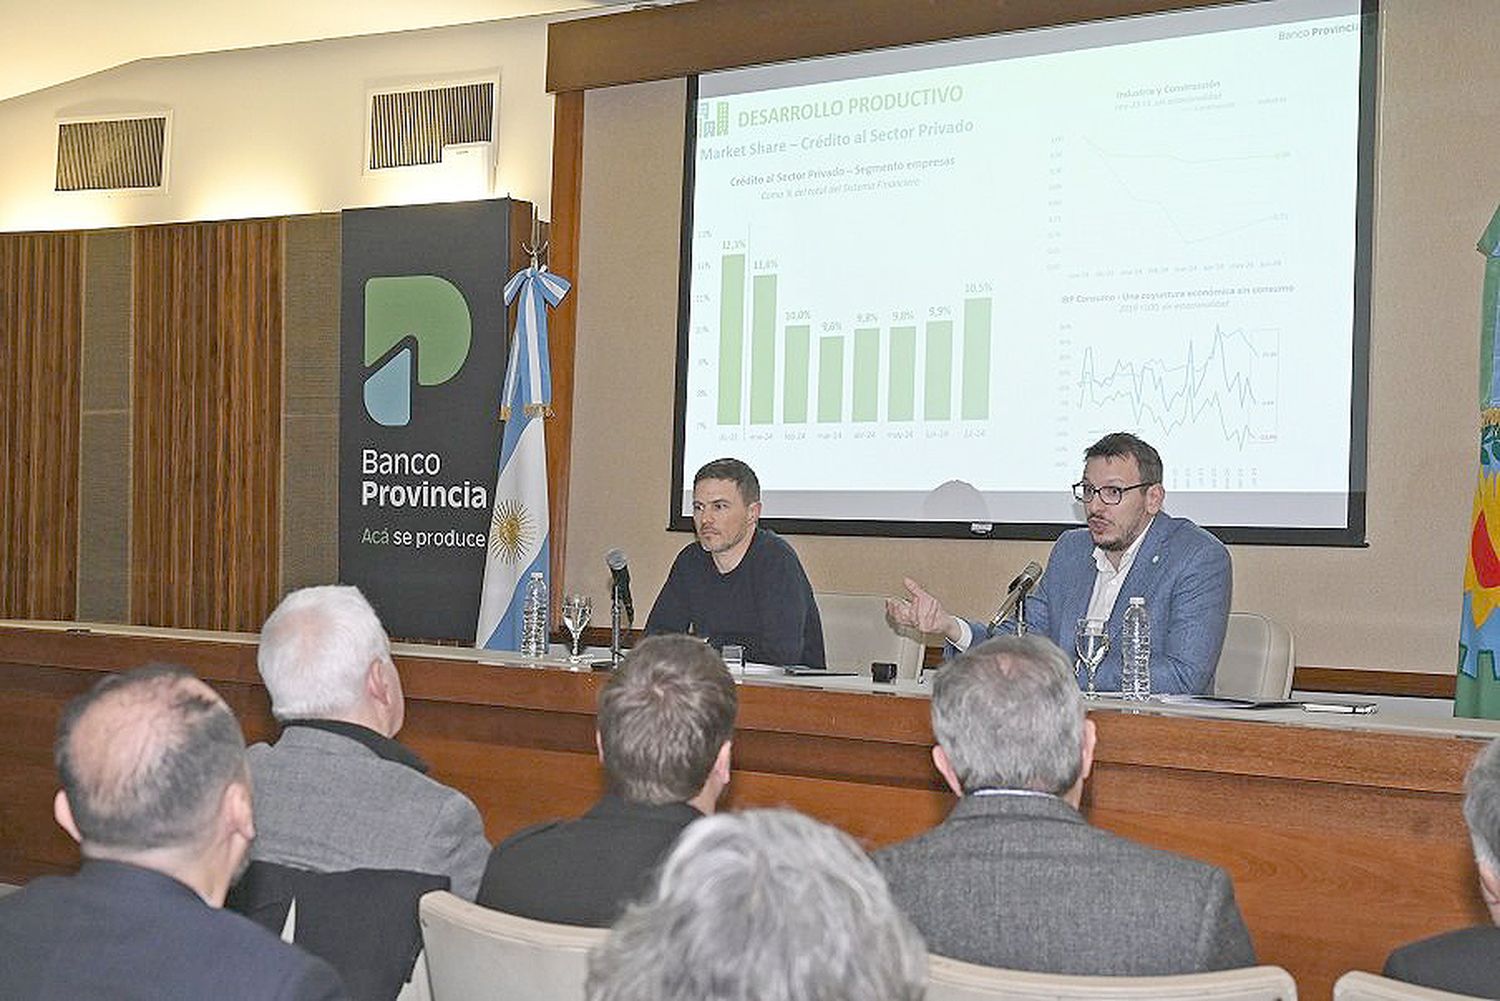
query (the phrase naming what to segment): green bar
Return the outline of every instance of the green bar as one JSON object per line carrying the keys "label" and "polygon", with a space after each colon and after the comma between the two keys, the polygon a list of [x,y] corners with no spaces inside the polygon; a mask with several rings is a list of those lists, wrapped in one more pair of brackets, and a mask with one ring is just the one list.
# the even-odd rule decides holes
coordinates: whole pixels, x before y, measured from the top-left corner
{"label": "green bar", "polygon": [[844,337],[840,335],[820,338],[820,364],[817,417],[819,422],[840,422],[842,418],[843,371],[844,365]]}
{"label": "green bar", "polygon": [[774,421],[775,320],[776,314],[777,276],[773,273],[753,275],[751,341],[750,424],[766,424]]}
{"label": "green bar", "polygon": [[744,336],[745,254],[723,255],[721,268],[718,421],[719,425],[738,425],[742,416],[742,389]]}
{"label": "green bar", "polygon": [[964,352],[962,366],[962,419],[987,419],[989,415],[989,376],[991,341],[991,298],[971,298],[964,301]]}
{"label": "green bar", "polygon": [[808,412],[810,325],[790,325],[785,328],[785,346],[783,392],[783,423],[806,423]]}
{"label": "green bar", "polygon": [[853,420],[859,422],[870,422],[878,420],[879,355],[880,332],[877,328],[861,328],[854,331],[853,389],[852,414]]}
{"label": "green bar", "polygon": [[891,328],[888,382],[888,406],[887,421],[911,421],[914,417],[915,405],[916,330],[914,326]]}
{"label": "green bar", "polygon": [[952,400],[953,325],[950,320],[929,322],[926,326],[926,346],[924,392],[924,418],[931,420],[947,420],[952,418]]}

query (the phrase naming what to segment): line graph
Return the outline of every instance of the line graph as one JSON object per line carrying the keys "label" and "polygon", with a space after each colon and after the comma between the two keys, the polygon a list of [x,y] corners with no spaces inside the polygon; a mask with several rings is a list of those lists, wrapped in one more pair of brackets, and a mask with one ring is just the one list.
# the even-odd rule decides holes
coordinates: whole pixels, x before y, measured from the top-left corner
{"label": "line graph", "polygon": [[1276,442],[1278,435],[1279,331],[1273,328],[1228,331],[1217,327],[1205,346],[1190,338],[1180,357],[1125,357],[1101,363],[1100,352],[1092,344],[1083,349],[1075,383],[1069,389],[1076,408],[1092,422],[1143,428],[1167,438],[1184,431],[1211,432],[1239,448]]}

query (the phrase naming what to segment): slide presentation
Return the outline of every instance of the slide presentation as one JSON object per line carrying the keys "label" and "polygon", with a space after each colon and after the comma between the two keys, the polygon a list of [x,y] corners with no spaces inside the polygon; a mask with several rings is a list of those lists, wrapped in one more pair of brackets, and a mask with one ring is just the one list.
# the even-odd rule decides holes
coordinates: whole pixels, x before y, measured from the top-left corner
{"label": "slide presentation", "polygon": [[718,455],[740,456],[759,471],[768,518],[828,522],[886,522],[916,533],[925,525],[1003,537],[1007,526],[1068,525],[1081,517],[1069,488],[1081,475],[1083,447],[1110,430],[1135,430],[1163,453],[1170,511],[1211,526],[1351,533],[1362,523],[1364,339],[1357,296],[1369,250],[1360,246],[1361,73],[1366,25],[1357,0],[1284,0],[1002,35],[700,76],[691,110],[679,389],[678,516],[690,513],[692,471]]}

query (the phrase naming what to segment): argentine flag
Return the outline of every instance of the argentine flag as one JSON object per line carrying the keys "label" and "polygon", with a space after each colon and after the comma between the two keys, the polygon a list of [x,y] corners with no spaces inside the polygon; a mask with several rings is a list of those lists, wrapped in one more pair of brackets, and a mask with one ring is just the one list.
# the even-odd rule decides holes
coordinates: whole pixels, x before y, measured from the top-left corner
{"label": "argentine flag", "polygon": [[525,588],[531,573],[538,571],[549,577],[549,517],[544,418],[550,414],[550,363],[547,344],[546,309],[559,303],[571,287],[569,281],[534,265],[514,275],[503,290],[506,305],[521,298],[507,369],[500,415],[505,420],[476,635],[476,646],[501,650],[519,650]]}

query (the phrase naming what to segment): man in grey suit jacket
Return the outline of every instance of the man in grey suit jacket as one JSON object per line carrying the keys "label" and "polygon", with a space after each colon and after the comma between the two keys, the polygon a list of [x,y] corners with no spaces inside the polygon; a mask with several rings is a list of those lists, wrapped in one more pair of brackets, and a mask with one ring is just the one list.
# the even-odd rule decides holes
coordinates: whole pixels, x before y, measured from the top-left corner
{"label": "man in grey suit jacket", "polygon": [[1475,997],[1500,998],[1500,863],[1495,846],[1500,845],[1500,741],[1492,741],[1474,762],[1466,778],[1464,813],[1471,839],[1481,895],[1489,911],[1492,923],[1451,931],[1401,947],[1390,954],[1383,972],[1388,977],[1435,989]]}
{"label": "man in grey suit jacket", "polygon": [[256,794],[255,818],[259,833],[252,850],[252,858],[320,872],[367,868],[403,870],[449,876],[454,894],[473,900],[490,850],[479,811],[467,796],[426,776],[427,764],[393,738],[404,723],[404,694],[383,627],[362,594],[354,587],[326,586],[302,589],[288,595],[263,625],[257,661],[283,732],[275,745],[255,744],[248,753]]}
{"label": "man in grey suit jacket", "polygon": [[1200,972],[1254,965],[1255,955],[1226,874],[1215,867],[1135,844],[1089,825],[1079,813],[1083,783],[1091,768],[1096,737],[1065,655],[1049,639],[1029,636],[991,639],[954,658],[937,676],[932,697],[933,761],[960,800],[946,820],[931,831],[875,854],[894,896],[923,935],[932,953],[988,966],[1053,973],[1108,975],[1161,975]]}
{"label": "man in grey suit jacket", "polygon": [[[1120,691],[1122,658],[1121,627],[1129,596],[1143,596],[1151,628],[1151,676],[1153,693],[1207,693],[1212,691],[1215,670],[1226,632],[1232,586],[1230,553],[1216,538],[1189,521],[1164,513],[1163,465],[1155,448],[1130,433],[1108,434],[1086,450],[1083,476],[1073,489],[1087,516],[1087,526],[1063,533],[1052,548],[1044,575],[1024,603],[1028,630],[1050,638],[1065,650],[1072,650],[1078,619],[1103,620],[1111,646],[1095,677],[1099,691]],[[987,623],[956,618],[916,582],[907,580],[910,599],[888,601],[889,612],[899,624],[942,635],[959,651],[996,633],[1016,631],[1013,619],[994,629]]]}

